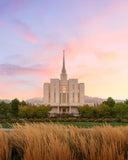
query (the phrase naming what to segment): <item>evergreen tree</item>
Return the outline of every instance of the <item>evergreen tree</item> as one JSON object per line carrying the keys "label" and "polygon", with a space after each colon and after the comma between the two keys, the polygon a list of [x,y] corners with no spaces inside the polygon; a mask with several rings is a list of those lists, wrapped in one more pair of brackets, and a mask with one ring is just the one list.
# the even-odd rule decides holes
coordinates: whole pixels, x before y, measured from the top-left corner
{"label": "evergreen tree", "polygon": [[10,104],[6,103],[2,101],[1,103],[0,101],[0,114],[3,115],[6,120],[7,118],[7,113],[8,113],[10,108]]}
{"label": "evergreen tree", "polygon": [[12,99],[11,106],[12,112],[15,117],[17,118],[18,117],[18,113],[20,102],[17,98],[13,100]]}
{"label": "evergreen tree", "polygon": [[25,101],[23,100],[21,103],[22,107],[23,106],[27,105]]}

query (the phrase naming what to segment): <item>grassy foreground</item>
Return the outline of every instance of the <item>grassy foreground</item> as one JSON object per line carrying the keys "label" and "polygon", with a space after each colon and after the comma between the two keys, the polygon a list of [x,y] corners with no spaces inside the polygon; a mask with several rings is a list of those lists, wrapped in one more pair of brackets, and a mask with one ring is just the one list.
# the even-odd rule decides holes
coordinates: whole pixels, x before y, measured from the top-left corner
{"label": "grassy foreground", "polygon": [[67,127],[62,125],[54,124],[46,124],[40,123],[42,124],[25,124],[24,126],[18,125],[13,126],[14,130],[7,132],[0,130],[0,160],[21,160],[19,159],[26,160],[87,160],[124,160],[128,159],[128,126],[123,127],[123,126],[113,128],[112,126],[108,125],[101,127],[95,127],[89,130],[80,130],[76,127],[70,126]]}

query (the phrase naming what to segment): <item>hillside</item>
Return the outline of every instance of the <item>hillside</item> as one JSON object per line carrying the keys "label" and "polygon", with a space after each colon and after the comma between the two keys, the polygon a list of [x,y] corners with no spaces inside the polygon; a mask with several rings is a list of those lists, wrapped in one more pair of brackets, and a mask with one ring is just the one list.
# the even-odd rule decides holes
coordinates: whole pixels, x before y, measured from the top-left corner
{"label": "hillside", "polygon": [[[85,96],[85,103],[89,103],[100,104],[104,101],[106,100],[106,99],[95,97],[93,97]],[[35,104],[43,104],[43,97],[36,97],[26,100],[27,104],[28,103],[37,105]],[[11,101],[7,99],[2,99],[4,100],[0,99],[0,102],[3,101],[7,103],[10,103]],[[117,102],[123,102],[123,100],[115,100],[117,104]]]}

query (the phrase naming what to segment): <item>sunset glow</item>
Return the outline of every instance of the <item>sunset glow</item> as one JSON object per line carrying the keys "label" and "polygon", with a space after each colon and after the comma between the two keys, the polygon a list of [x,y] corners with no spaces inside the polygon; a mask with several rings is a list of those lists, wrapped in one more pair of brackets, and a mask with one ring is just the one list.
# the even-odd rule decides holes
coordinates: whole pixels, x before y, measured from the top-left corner
{"label": "sunset glow", "polygon": [[59,78],[61,72],[62,64],[63,49],[65,49],[66,59],[66,67],[68,78],[78,78],[80,82],[85,82],[85,95],[96,97],[106,98],[111,96],[116,99],[124,99],[128,98],[128,0],[69,0],[41,0],[37,1],[33,0],[0,0],[0,99],[12,99],[16,97],[20,99],[20,100],[35,97],[43,97],[43,83],[48,81],[52,78]]}

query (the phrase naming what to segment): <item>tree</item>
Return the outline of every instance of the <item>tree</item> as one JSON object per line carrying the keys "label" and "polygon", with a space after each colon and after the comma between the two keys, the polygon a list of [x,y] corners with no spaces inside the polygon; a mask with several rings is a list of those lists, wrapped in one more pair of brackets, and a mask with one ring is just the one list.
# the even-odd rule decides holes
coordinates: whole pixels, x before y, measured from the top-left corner
{"label": "tree", "polygon": [[95,110],[93,113],[93,107],[91,107],[87,105],[86,105],[82,107],[77,108],[79,109],[78,110],[82,117],[91,118],[92,118],[95,113]]}
{"label": "tree", "polygon": [[37,106],[28,105],[22,106],[20,104],[19,109],[19,117],[24,118],[29,118],[27,119],[32,118],[42,118],[47,116],[50,110],[50,107],[46,106],[48,107],[42,105],[37,107]]}
{"label": "tree", "polygon": [[23,106],[27,105],[25,101],[23,100],[21,103],[22,107]]}
{"label": "tree", "polygon": [[43,105],[40,106],[35,108],[35,114],[36,118],[40,118],[45,117],[47,116],[50,110],[50,107],[47,106],[47,107]]}
{"label": "tree", "polygon": [[0,102],[0,114],[4,115],[4,118],[7,119],[7,114],[10,108],[10,104],[4,102]]}
{"label": "tree", "polygon": [[20,102],[17,98],[11,101],[11,107],[13,115],[17,118],[18,117],[18,113]]}
{"label": "tree", "polygon": [[122,118],[126,116],[124,115],[128,115],[128,105],[123,103],[119,103],[115,104],[115,106],[113,108],[113,110],[117,116],[120,116]]}
{"label": "tree", "polygon": [[128,100],[127,98],[124,102],[124,103],[128,105]]}
{"label": "tree", "polygon": [[23,105],[19,106],[19,112],[18,113],[19,117],[24,118],[34,118],[34,111],[36,107],[36,106],[27,105],[23,106],[21,106]]}
{"label": "tree", "polygon": [[97,107],[92,107],[92,117],[94,118],[98,118],[99,117],[99,113],[98,112]]}
{"label": "tree", "polygon": [[99,112],[99,116],[102,117],[109,117],[111,114],[111,109],[108,105],[104,104],[102,104],[97,108]]}
{"label": "tree", "polygon": [[105,104],[109,106],[111,108],[113,108],[115,104],[114,98],[113,100],[110,96],[107,100],[108,101],[104,101],[103,104]]}

